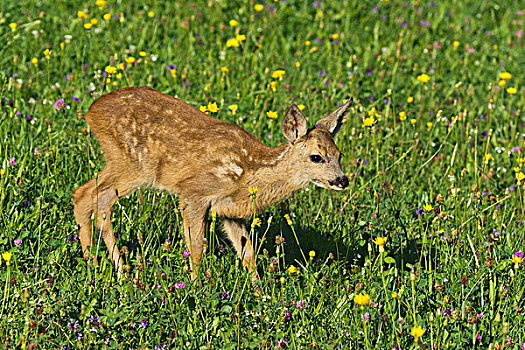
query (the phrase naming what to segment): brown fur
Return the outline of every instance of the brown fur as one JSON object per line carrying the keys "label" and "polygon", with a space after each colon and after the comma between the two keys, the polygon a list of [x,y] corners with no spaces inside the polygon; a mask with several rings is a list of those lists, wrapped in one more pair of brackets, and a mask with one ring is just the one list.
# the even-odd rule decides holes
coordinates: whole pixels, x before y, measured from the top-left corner
{"label": "brown fur", "polygon": [[[253,216],[253,202],[247,188],[258,186],[256,200],[257,208],[262,209],[289,196],[312,182],[320,186],[339,190],[347,185],[334,185],[335,179],[345,179],[339,164],[340,153],[332,138],[349,110],[350,101],[316,124],[317,128],[308,133],[306,120],[297,107],[292,105],[283,119],[283,132],[289,143],[273,148],[264,145],[251,134],[239,127],[212,117],[176,98],[160,93],[149,87],[137,87],[116,90],[102,96],[92,104],[86,116],[87,122],[99,140],[108,162],[97,177],[76,189],[73,195],[75,213],[84,256],[89,259],[89,246],[93,246],[90,217],[95,214],[97,231],[103,238],[119,276],[122,272],[122,263],[112,230],[110,219],[113,205],[119,197],[127,195],[140,186],[165,190],[178,195],[183,209],[185,241],[191,253],[194,278],[202,255],[206,212],[214,209],[219,217],[223,217],[225,231],[249,271],[254,271],[255,259],[252,246],[242,219]],[[323,157],[323,164],[314,164],[309,157],[315,153]]]}

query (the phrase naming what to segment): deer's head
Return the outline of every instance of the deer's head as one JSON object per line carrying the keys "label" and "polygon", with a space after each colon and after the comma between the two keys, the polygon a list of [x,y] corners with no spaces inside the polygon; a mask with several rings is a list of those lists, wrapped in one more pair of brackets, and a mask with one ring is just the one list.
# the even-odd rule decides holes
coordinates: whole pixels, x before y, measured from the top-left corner
{"label": "deer's head", "polygon": [[334,137],[339,130],[344,118],[349,111],[352,103],[351,97],[344,105],[326,117],[318,121],[313,129],[309,130],[306,119],[297,106],[292,104],[286,113],[283,120],[282,127],[283,134],[291,145],[290,151],[301,180],[310,182],[318,186],[335,190],[342,190],[348,186],[348,179],[343,172],[340,165],[341,152],[334,142]]}

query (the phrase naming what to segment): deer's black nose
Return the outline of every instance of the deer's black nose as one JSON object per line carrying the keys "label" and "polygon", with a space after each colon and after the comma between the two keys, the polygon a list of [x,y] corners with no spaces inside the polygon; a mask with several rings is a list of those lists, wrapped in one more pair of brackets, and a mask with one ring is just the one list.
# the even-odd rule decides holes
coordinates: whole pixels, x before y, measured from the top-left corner
{"label": "deer's black nose", "polygon": [[343,188],[344,188],[348,187],[349,183],[347,176],[341,176],[343,177],[339,177],[336,179],[336,183],[342,187]]}

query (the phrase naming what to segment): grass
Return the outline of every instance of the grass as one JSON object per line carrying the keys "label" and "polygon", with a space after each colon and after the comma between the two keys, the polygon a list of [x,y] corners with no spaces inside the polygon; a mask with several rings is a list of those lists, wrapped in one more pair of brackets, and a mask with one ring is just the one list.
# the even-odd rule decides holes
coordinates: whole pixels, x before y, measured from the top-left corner
{"label": "grass", "polygon": [[[0,75],[1,79],[0,136],[0,276],[1,285],[0,336],[5,348],[104,348],[111,349],[206,348],[392,348],[397,349],[522,348],[525,344],[523,253],[525,247],[523,230],[524,94],[523,86],[525,9],[517,1],[491,2],[319,1],[314,3],[290,0],[277,2],[266,1],[260,12],[253,1],[138,2],[2,1],[0,5]],[[282,204],[268,208],[255,230],[258,239],[261,297],[255,297],[247,275],[210,215],[207,228],[209,243],[199,284],[191,283],[188,262],[183,256],[183,227],[176,197],[144,189],[118,201],[112,218],[120,247],[127,246],[128,279],[117,281],[104,246],[96,246],[101,264],[94,268],[83,259],[75,225],[71,196],[74,189],[94,176],[105,164],[97,142],[82,117],[96,97],[118,87],[148,85],[198,106],[216,103],[220,110],[212,115],[244,127],[269,145],[282,144],[279,120],[290,103],[303,104],[311,125],[350,95],[359,101],[337,137],[351,185],[341,194],[311,187]],[[105,72],[108,65],[117,69],[109,78]],[[268,119],[269,110],[277,113],[279,119]],[[236,115],[228,108],[237,105]]]}

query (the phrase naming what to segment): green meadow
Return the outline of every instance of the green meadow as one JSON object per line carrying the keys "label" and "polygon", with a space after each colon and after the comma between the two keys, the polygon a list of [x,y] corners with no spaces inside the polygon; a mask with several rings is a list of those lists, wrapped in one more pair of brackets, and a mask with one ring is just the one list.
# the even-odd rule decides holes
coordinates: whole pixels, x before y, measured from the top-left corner
{"label": "green meadow", "polygon": [[[525,5],[517,1],[334,1],[222,1],[96,1],[2,0],[0,10],[0,347],[11,349],[525,349],[524,205],[525,157],[524,129]],[[221,219],[207,215],[206,249],[197,281],[193,281],[184,243],[183,221],[177,196],[145,188],[117,201],[111,220],[126,266],[126,277],[118,281],[102,239],[94,236],[99,263],[96,267],[84,260],[73,211],[72,192],[100,172],[106,163],[97,140],[83,117],[96,98],[117,88],[146,85],[181,99],[215,117],[239,125],[272,147],[284,144],[280,121],[291,102],[301,107],[311,126],[352,96],[355,103],[335,140],[343,155],[341,164],[351,183],[344,191],[334,192],[312,186],[246,222],[256,241],[259,280],[255,289],[234,250],[221,231]]]}

